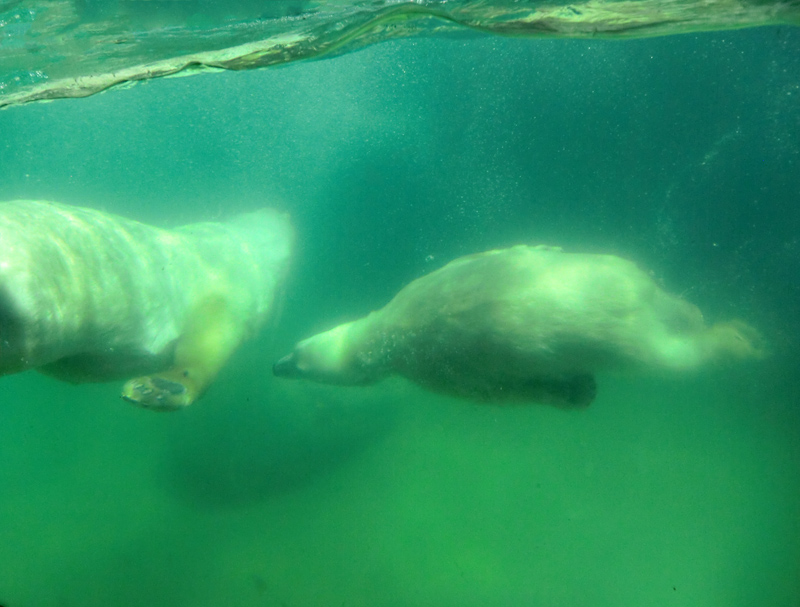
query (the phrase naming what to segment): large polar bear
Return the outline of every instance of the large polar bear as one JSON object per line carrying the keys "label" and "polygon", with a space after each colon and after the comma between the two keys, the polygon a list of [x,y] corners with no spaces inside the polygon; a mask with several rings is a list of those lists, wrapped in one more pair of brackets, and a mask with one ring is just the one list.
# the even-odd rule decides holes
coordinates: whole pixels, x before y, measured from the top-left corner
{"label": "large polar bear", "polygon": [[186,406],[201,396],[241,341],[255,333],[266,320],[287,265],[294,237],[287,216],[267,208],[220,223],[196,223],[167,231],[94,210],[46,202],[21,200],[0,204],[0,375],[32,368],[70,382],[130,379],[123,388],[123,398],[150,409],[171,410]]}
{"label": "large polar bear", "polygon": [[300,342],[291,353],[274,364],[275,375],[348,385],[366,385],[391,374],[401,374],[432,390],[485,401],[537,401],[563,407],[586,407],[595,397],[594,373],[599,370],[656,367],[679,370],[690,369],[714,360],[751,358],[760,356],[758,333],[740,321],[707,326],[698,307],[665,292],[632,262],[611,255],[567,254],[557,248],[519,246],[462,257],[406,286],[383,309]]}

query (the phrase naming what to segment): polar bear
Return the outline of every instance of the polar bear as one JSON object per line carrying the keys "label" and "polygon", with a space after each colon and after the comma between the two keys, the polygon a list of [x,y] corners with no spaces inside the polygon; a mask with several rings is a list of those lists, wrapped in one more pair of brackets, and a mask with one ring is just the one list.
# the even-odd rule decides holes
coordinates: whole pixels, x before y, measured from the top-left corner
{"label": "polar bear", "polygon": [[174,410],[191,404],[203,394],[235,349],[262,326],[270,312],[292,249],[293,233],[287,216],[268,208],[235,217],[229,222],[191,224],[167,231],[95,210],[40,201],[20,200],[0,204],[0,374],[11,374],[31,368],[70,382],[103,381],[132,378],[124,385],[122,397],[134,403],[155,410]]}
{"label": "polar bear", "polygon": [[566,408],[587,406],[595,397],[595,371],[655,367],[677,370],[691,369],[715,360],[756,358],[762,354],[757,331],[738,321],[707,326],[698,307],[667,293],[633,263],[613,255],[569,254],[552,247],[515,246],[460,258],[404,287],[383,309],[298,343],[292,352],[273,365],[276,376],[347,385],[366,385],[392,374],[402,375],[434,391],[488,402],[535,401]]}

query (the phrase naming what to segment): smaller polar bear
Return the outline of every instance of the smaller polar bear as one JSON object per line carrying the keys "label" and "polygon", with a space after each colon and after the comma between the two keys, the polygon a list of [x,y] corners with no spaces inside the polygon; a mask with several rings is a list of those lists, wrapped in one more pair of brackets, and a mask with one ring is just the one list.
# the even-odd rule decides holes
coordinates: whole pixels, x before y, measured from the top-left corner
{"label": "smaller polar bear", "polygon": [[595,371],[646,368],[691,369],[716,360],[758,358],[761,354],[759,333],[738,321],[707,326],[698,307],[667,293],[633,263],[612,255],[568,254],[557,248],[519,246],[460,258],[404,287],[383,309],[300,342],[291,353],[273,365],[276,376],[347,385],[366,385],[392,374],[400,374],[434,391],[490,402],[533,401],[567,408],[587,406],[595,397]]}
{"label": "smaller polar bear", "polygon": [[73,383],[128,379],[121,394],[126,400],[149,409],[172,410],[187,406],[203,394],[240,343],[257,333],[268,317],[287,266],[293,242],[293,232],[287,216],[269,208],[244,214],[225,222],[194,223],[167,231],[95,210],[41,201],[20,200],[0,204],[0,375],[34,369]]}

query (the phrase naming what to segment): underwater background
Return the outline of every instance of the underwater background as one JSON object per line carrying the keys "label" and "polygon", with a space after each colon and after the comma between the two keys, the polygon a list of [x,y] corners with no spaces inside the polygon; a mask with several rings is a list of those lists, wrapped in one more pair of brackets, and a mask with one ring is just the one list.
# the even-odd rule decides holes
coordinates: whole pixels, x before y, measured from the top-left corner
{"label": "underwater background", "polygon": [[[258,71],[161,80],[84,99],[23,106],[0,112],[0,199],[44,199],[89,206],[165,227],[220,218],[269,204],[290,212],[299,242],[279,314],[258,339],[241,348],[202,401],[178,414],[155,414],[121,402],[118,384],[72,386],[32,372],[3,378],[0,432],[0,604],[4,607],[205,606],[743,606],[797,607],[800,597],[800,28],[766,28],[625,41],[525,40],[475,36],[391,41],[332,59]],[[588,410],[567,412],[543,406],[492,407],[434,395],[398,379],[367,388],[339,388],[273,379],[270,366],[298,340],[381,307],[405,284],[458,256],[519,243],[559,245],[570,251],[608,252],[635,260],[667,288],[700,306],[709,321],[741,318],[764,332],[772,354],[766,361],[678,376],[598,376],[599,396]]]}

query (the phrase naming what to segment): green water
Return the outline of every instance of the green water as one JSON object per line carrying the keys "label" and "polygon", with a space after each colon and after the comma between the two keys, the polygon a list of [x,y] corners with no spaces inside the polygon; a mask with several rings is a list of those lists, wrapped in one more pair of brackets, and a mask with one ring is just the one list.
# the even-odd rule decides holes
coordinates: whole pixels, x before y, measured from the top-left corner
{"label": "green water", "polygon": [[[156,414],[123,404],[117,384],[72,386],[32,373],[3,378],[0,435],[0,603],[5,607],[184,606],[598,606],[796,607],[800,602],[800,393],[797,376],[800,326],[800,31],[768,29],[624,42],[476,39],[396,41],[330,60],[264,71],[161,81],[80,100],[14,108],[0,113],[0,187],[3,199],[41,198],[91,206],[163,226],[213,218],[271,203],[290,212],[298,231],[298,247],[280,315],[259,338],[241,349],[203,400],[179,414]],[[699,305],[710,321],[741,317],[767,335],[772,355],[762,362],[680,376],[599,376],[599,398],[586,411],[566,412],[541,406],[488,407],[429,394],[397,378],[369,388],[338,388],[272,379],[270,365],[296,341],[381,306],[404,284],[460,255],[523,242],[621,254],[650,269],[666,287]]]}

